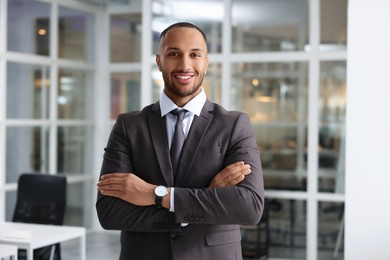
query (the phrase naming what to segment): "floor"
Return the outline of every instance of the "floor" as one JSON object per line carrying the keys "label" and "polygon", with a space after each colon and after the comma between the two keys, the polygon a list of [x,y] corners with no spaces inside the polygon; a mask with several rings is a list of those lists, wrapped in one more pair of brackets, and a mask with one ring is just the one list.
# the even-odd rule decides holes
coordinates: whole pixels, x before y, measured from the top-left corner
{"label": "floor", "polygon": [[[119,259],[120,243],[120,237],[119,232],[105,231],[97,231],[93,232],[88,232],[86,238],[86,260],[112,260]],[[73,260],[78,259],[79,249],[77,241],[71,241],[67,242],[61,243],[61,252],[62,260]]]}

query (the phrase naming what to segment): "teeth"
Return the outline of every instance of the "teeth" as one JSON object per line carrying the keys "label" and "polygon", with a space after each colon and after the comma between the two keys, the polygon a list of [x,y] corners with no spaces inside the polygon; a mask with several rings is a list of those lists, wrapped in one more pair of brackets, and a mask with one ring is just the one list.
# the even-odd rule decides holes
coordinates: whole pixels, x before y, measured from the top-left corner
{"label": "teeth", "polygon": [[188,79],[192,77],[190,76],[185,76],[177,75],[176,77],[180,79]]}

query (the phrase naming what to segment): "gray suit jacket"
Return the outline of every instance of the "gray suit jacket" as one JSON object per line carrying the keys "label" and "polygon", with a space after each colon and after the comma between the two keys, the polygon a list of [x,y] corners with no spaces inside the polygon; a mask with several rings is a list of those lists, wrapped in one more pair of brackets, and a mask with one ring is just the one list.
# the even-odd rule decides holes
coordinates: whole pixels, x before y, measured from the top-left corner
{"label": "gray suit jacket", "polygon": [[[116,198],[104,196],[98,193],[96,207],[101,226],[106,229],[121,230],[121,260],[171,260],[216,260],[241,259],[241,243],[240,224],[252,225],[259,223],[264,207],[264,192],[260,156],[253,130],[246,114],[239,112],[229,112],[220,106],[207,100],[199,117],[195,117],[183,148],[181,162],[178,168],[179,177],[174,181],[167,138],[165,119],[161,117],[159,102],[145,107],[142,111],[121,114],[113,128],[105,151],[101,174],[116,172],[131,172],[136,174],[147,182],[154,184],[175,187],[175,213],[154,206],[146,207],[139,207]],[[209,185],[214,176],[226,166],[241,160],[251,165],[252,172],[238,186],[209,189]],[[182,228],[180,223],[190,223],[187,227]]]}

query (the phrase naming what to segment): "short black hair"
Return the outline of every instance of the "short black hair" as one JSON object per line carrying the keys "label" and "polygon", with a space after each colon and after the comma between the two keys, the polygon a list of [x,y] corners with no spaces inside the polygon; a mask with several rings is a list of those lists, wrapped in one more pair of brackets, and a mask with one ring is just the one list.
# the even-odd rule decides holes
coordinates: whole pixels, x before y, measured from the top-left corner
{"label": "short black hair", "polygon": [[207,46],[207,37],[205,33],[197,26],[191,23],[187,22],[178,22],[173,24],[168,27],[160,34],[159,41],[161,44],[161,41],[165,36],[168,31],[174,28],[182,27],[191,28],[198,30],[202,35]]}

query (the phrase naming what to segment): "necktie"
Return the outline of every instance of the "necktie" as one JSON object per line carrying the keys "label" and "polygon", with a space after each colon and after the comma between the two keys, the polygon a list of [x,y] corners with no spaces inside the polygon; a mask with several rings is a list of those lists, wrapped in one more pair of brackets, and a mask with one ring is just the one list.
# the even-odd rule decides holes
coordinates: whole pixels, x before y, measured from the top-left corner
{"label": "necktie", "polygon": [[171,160],[174,174],[176,174],[177,169],[182,147],[184,143],[185,138],[183,129],[183,125],[182,121],[184,117],[184,116],[187,111],[183,109],[182,110],[176,109],[170,112],[170,113],[176,116],[176,122],[174,134],[172,140],[170,151]]}

